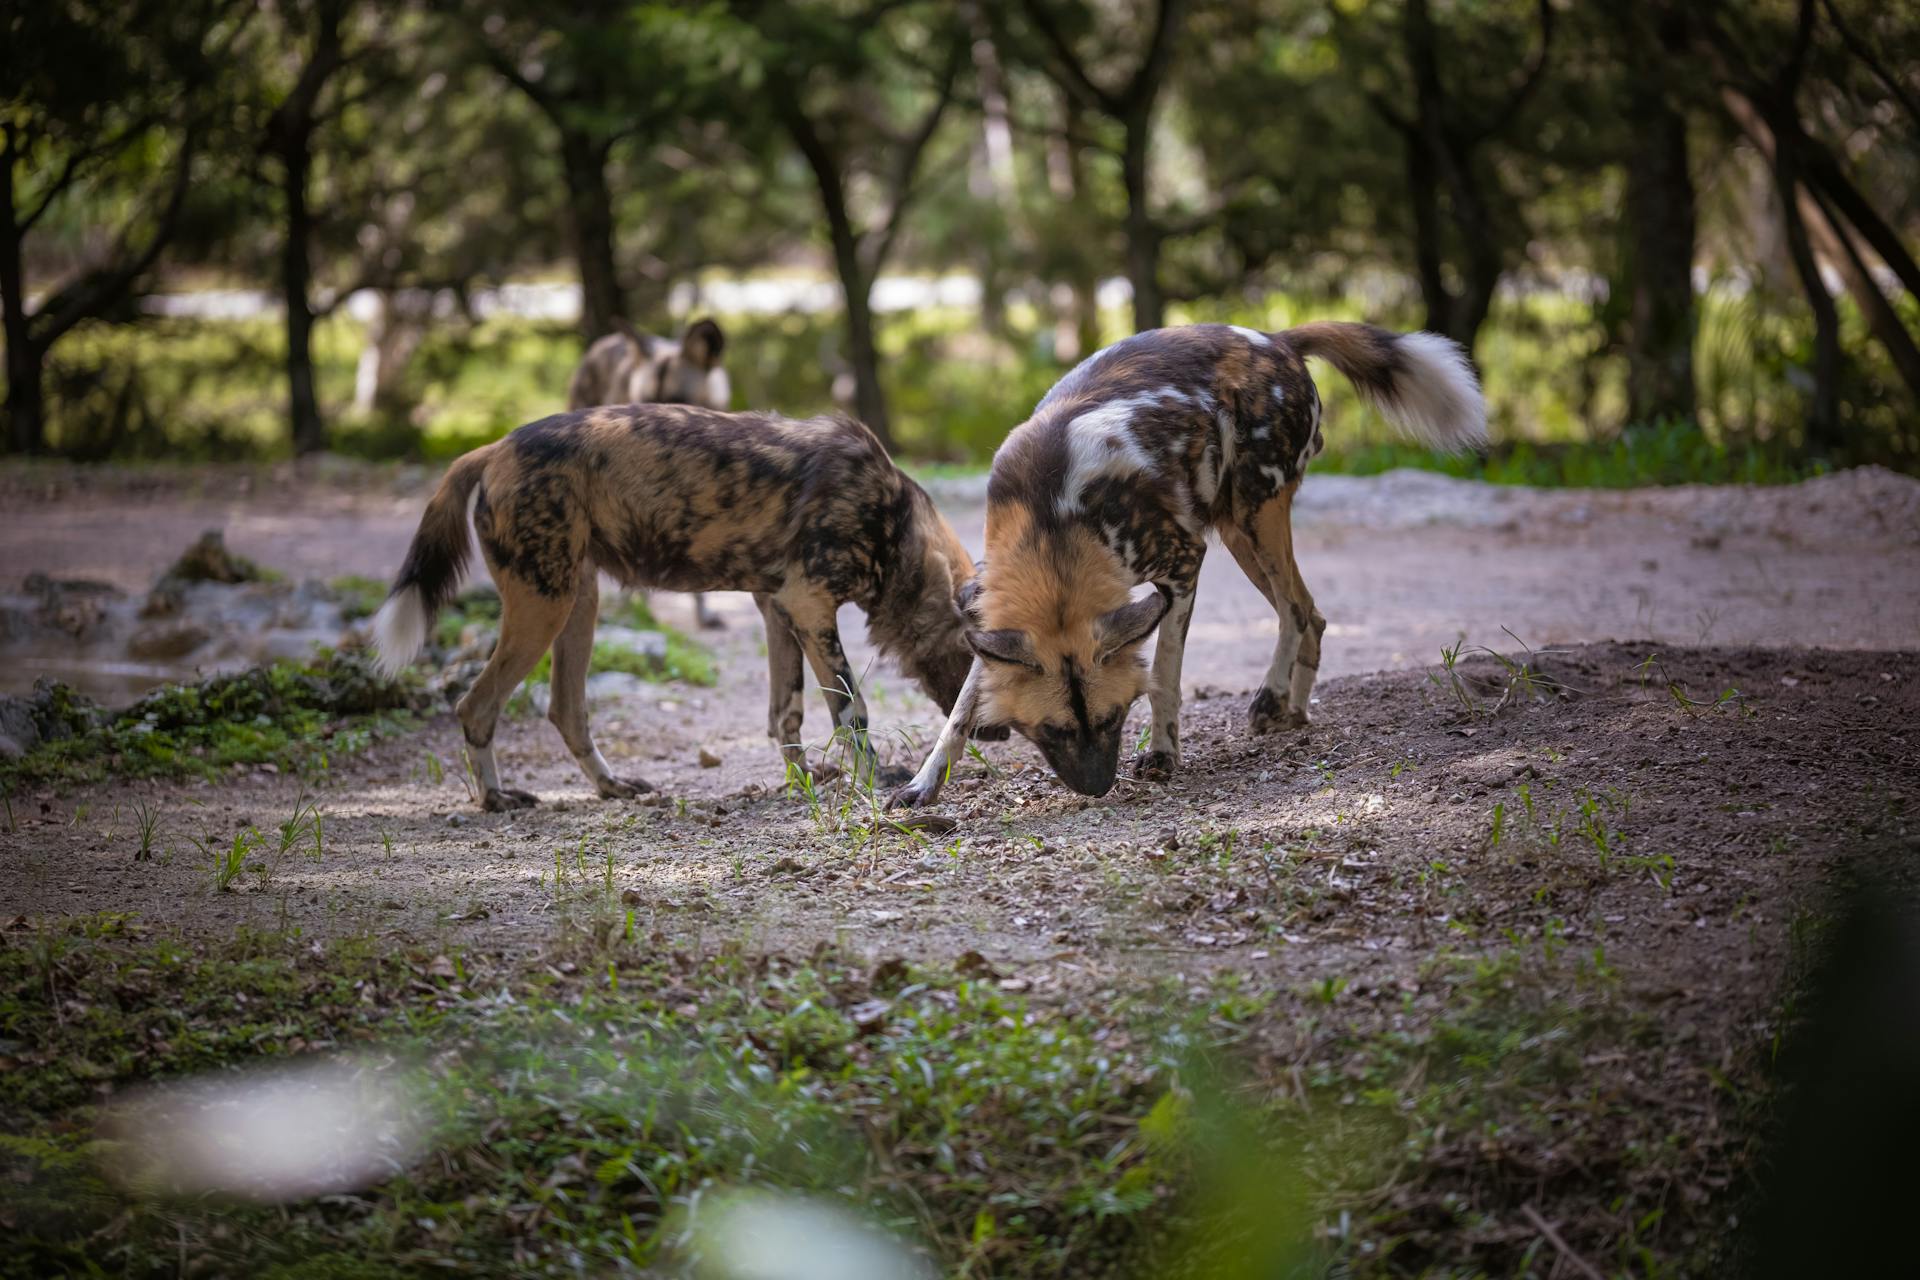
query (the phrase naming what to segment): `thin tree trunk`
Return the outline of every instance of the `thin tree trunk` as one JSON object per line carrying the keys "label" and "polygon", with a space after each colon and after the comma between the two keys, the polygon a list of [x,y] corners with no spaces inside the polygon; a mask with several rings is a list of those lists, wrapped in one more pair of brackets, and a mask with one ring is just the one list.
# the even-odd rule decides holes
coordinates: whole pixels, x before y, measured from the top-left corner
{"label": "thin tree trunk", "polygon": [[32,342],[26,306],[22,240],[14,208],[12,139],[0,161],[0,290],[6,348],[8,447],[16,453],[37,454],[44,449],[43,351]]}
{"label": "thin tree trunk", "polygon": [[871,270],[862,260],[860,240],[849,209],[838,160],[790,93],[785,104],[789,132],[813,173],[827,225],[835,268],[841,284],[846,312],[848,345],[847,358],[855,378],[855,413],[891,453],[895,449],[885,397],[879,378],[879,363],[870,296],[871,283],[880,263],[876,260]]}
{"label": "thin tree trunk", "polygon": [[1132,308],[1136,333],[1161,327],[1164,323],[1164,300],[1158,275],[1160,235],[1152,219],[1148,201],[1148,161],[1149,117],[1144,110],[1125,121],[1125,137],[1122,165],[1127,204],[1125,226],[1128,274],[1133,292]]}
{"label": "thin tree trunk", "polygon": [[829,228],[836,270],[842,286],[846,314],[848,345],[847,358],[855,378],[855,415],[873,431],[890,453],[894,448],[887,405],[879,377],[879,361],[870,294],[871,281],[861,263],[858,242],[836,182],[830,184],[836,195],[823,202],[828,214]]}
{"label": "thin tree trunk", "polygon": [[1405,140],[1410,203],[1413,217],[1416,276],[1425,310],[1424,328],[1434,333],[1451,334],[1453,326],[1454,299],[1444,280],[1438,180],[1432,159],[1420,137],[1408,130]]}
{"label": "thin tree trunk", "polygon": [[1801,214],[1810,239],[1820,255],[1832,263],[1867,322],[1870,331],[1880,343],[1911,394],[1920,399],[1920,348],[1874,279],[1859,246],[1843,220],[1810,190],[1801,188]]}
{"label": "thin tree trunk", "polygon": [[1658,85],[1639,77],[1630,91],[1631,120],[1636,143],[1628,158],[1626,208],[1630,239],[1630,299],[1628,317],[1628,415],[1630,423],[1693,419],[1697,406],[1693,373],[1694,299],[1691,277],[1696,227],[1694,191],[1690,175],[1685,116],[1670,105]]}
{"label": "thin tree trunk", "polygon": [[317,406],[311,345],[314,318],[310,301],[311,270],[310,253],[311,218],[308,205],[309,139],[306,129],[293,129],[280,150],[286,206],[286,234],[282,249],[282,289],[285,305],[290,424],[294,451],[299,456],[323,451],[327,447],[326,430]]}
{"label": "thin tree trunk", "polygon": [[625,317],[625,297],[619,281],[614,248],[614,223],[611,198],[606,178],[608,146],[575,129],[561,127],[561,151],[568,192],[569,227],[582,287],[581,329],[588,343],[614,330],[616,320]]}
{"label": "thin tree trunk", "polygon": [[1775,147],[1774,171],[1789,253],[1814,316],[1816,329],[1813,367],[1814,389],[1807,416],[1804,443],[1808,452],[1831,457],[1842,449],[1839,426],[1839,327],[1837,309],[1821,277],[1800,210],[1798,198],[1799,178],[1790,147]]}

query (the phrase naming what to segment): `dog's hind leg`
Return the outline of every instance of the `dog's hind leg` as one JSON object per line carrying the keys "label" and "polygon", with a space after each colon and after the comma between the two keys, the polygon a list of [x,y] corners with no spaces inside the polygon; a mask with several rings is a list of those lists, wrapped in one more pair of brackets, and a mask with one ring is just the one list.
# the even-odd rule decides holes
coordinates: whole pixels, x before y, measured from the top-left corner
{"label": "dog's hind leg", "polygon": [[1256,734],[1307,726],[1312,690],[1319,666],[1321,641],[1326,625],[1300,575],[1292,544],[1291,509],[1293,489],[1288,487],[1253,511],[1252,519],[1239,527],[1223,530],[1223,538],[1248,576],[1275,607],[1280,632],[1262,687],[1249,706],[1249,728]]}
{"label": "dog's hind leg", "polygon": [[805,768],[805,748],[801,738],[804,715],[805,676],[803,655],[789,617],[763,593],[756,593],[754,599],[763,617],[769,669],[769,733],[788,765]]}
{"label": "dog's hind leg", "polygon": [[704,593],[693,593],[693,601],[696,621],[699,628],[709,630],[722,630],[726,628],[726,623],[723,617],[712,609]]}
{"label": "dog's hind leg", "polygon": [[522,581],[495,568],[495,579],[501,594],[503,608],[500,638],[485,668],[456,708],[482,795],[482,808],[491,811],[527,807],[538,802],[530,793],[502,788],[492,747],[499,714],[507,700],[562,631],[575,602],[573,592],[557,597],[543,596]]}
{"label": "dog's hind leg", "polygon": [[558,730],[567,747],[600,796],[607,798],[626,798],[654,789],[650,783],[638,778],[616,779],[591,737],[585,687],[590,663],[599,602],[597,573],[590,565],[583,571],[570,614],[552,648],[553,657],[549,719]]}

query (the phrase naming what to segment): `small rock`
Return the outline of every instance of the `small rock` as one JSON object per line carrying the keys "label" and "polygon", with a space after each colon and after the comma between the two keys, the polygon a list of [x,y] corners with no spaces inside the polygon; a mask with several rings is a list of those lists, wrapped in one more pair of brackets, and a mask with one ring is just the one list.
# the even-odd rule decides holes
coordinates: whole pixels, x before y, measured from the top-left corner
{"label": "small rock", "polygon": [[891,1002],[884,999],[872,999],[852,1006],[848,1011],[848,1016],[861,1032],[870,1032],[879,1029],[884,1023],[891,1009]]}
{"label": "small rock", "polygon": [[707,748],[703,747],[699,750],[698,757],[699,764],[703,768],[717,768],[723,763],[722,758]]}
{"label": "small rock", "polygon": [[621,900],[624,905],[633,906],[641,904],[644,900],[643,895],[636,889],[629,888],[622,891]]}
{"label": "small rock", "polygon": [[212,637],[212,631],[198,622],[185,619],[153,621],[137,629],[127,641],[127,652],[133,659],[151,661],[169,661],[185,657],[206,644]]}
{"label": "small rock", "polygon": [[456,828],[462,827],[468,824],[469,820],[468,814],[460,813],[450,813],[447,817],[447,826]]}

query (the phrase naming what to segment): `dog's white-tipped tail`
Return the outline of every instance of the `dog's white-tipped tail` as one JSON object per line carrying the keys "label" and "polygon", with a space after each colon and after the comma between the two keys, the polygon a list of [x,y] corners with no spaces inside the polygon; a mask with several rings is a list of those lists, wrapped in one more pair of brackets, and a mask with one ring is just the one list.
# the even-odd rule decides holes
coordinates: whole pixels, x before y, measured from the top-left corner
{"label": "dog's white-tipped tail", "polygon": [[1425,330],[1401,335],[1394,343],[1400,366],[1393,371],[1391,393],[1373,398],[1375,407],[1397,427],[1427,447],[1457,451],[1482,448],[1487,442],[1486,406],[1481,388],[1464,349],[1451,339]]}
{"label": "dog's white-tipped tail", "polygon": [[377,667],[386,677],[393,677],[410,664],[424,646],[430,614],[418,585],[401,586],[387,598],[372,620]]}
{"label": "dog's white-tipped tail", "polygon": [[1431,448],[1460,451],[1483,448],[1487,440],[1486,407],[1479,382],[1464,349],[1449,338],[1426,331],[1398,334],[1370,325],[1336,322],[1317,322],[1295,327],[1283,335],[1303,355],[1321,356],[1348,377],[1363,400],[1406,435]]}

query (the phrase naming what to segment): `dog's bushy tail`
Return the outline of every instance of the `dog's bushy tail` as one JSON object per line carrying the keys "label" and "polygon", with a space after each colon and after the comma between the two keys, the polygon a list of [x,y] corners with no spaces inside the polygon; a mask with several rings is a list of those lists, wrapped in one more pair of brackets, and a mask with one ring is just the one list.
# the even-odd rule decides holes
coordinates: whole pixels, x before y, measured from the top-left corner
{"label": "dog's bushy tail", "polygon": [[1342,322],[1314,322],[1286,330],[1281,336],[1303,355],[1323,357],[1351,381],[1360,397],[1398,429],[1420,443],[1433,448],[1456,451],[1483,448],[1487,440],[1486,408],[1479,383],[1463,348],[1448,338],[1427,331],[1399,334],[1371,325]]}
{"label": "dog's bushy tail", "polygon": [[390,677],[409,664],[423,646],[433,617],[454,596],[472,551],[468,521],[469,501],[480,480],[493,445],[466,454],[451,466],[428,504],[388,597],[373,619],[377,667]]}

